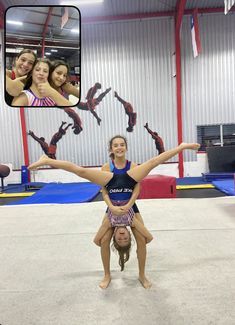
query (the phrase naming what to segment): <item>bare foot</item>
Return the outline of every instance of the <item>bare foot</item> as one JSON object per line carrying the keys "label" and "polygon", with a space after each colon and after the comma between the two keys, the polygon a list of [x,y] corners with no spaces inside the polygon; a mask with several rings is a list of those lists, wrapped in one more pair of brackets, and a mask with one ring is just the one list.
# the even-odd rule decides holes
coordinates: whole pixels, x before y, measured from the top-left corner
{"label": "bare foot", "polygon": [[200,144],[196,143],[181,143],[180,145],[183,149],[187,149],[198,150],[200,148]]}
{"label": "bare foot", "polygon": [[31,170],[35,169],[39,167],[47,164],[49,158],[47,157],[49,156],[43,155],[42,155],[39,160],[34,163],[30,164],[28,167],[29,170]]}
{"label": "bare foot", "polygon": [[99,287],[103,289],[106,289],[109,285],[111,281],[111,276],[109,275],[105,275],[102,281],[100,282]]}
{"label": "bare foot", "polygon": [[144,276],[139,276],[139,280],[142,285],[145,289],[149,289],[152,285],[152,283]]}

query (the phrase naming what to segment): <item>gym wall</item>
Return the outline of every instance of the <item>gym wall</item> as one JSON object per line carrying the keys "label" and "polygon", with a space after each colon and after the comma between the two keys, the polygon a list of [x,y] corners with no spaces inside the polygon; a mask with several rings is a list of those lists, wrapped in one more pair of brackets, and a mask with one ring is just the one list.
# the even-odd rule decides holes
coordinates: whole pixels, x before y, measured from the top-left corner
{"label": "gym wall", "polygon": [[[83,165],[92,166],[102,165],[108,159],[107,146],[108,140],[117,133],[126,135],[129,143],[129,158],[140,163],[154,155],[156,151],[154,142],[143,126],[147,121],[152,131],[157,131],[164,140],[166,149],[177,144],[176,96],[174,72],[174,20],[169,17],[144,20],[86,24],[82,25],[82,32],[81,101],[85,101],[86,92],[98,80],[102,85],[102,91],[109,87],[113,88],[95,110],[102,120],[100,127],[90,112],[75,109],[83,121],[83,131],[78,135],[74,135],[70,129],[58,144],[57,157],[61,159],[67,159]],[[196,125],[201,124],[223,123],[234,122],[235,95],[233,91],[235,46],[234,41],[235,20],[234,15],[212,14],[199,16],[199,25],[203,52],[197,59],[193,59],[189,20],[189,16],[184,17],[181,34],[183,119],[183,138],[188,141],[196,141]],[[13,162],[13,168],[19,168],[23,163],[23,155],[19,113],[18,109],[8,108],[4,103],[0,112],[0,126],[3,131],[4,136],[0,138],[1,151],[4,162]],[[58,129],[62,120],[70,121],[63,111],[55,108],[35,109],[26,109],[27,130],[31,129],[39,136],[44,136],[48,142]],[[137,116],[137,123],[132,133],[126,132],[128,118],[121,104],[113,95],[115,89],[121,97],[132,104]],[[40,147],[33,139],[28,138],[30,161],[37,159],[43,153]],[[195,153],[185,153],[185,161],[193,161],[197,158]],[[0,100],[3,104],[2,92]]]}

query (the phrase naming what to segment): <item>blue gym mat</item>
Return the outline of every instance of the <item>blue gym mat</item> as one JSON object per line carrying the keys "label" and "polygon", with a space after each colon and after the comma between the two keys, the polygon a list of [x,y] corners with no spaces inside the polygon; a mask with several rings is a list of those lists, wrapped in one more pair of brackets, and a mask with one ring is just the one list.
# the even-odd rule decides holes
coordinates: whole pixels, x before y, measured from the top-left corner
{"label": "blue gym mat", "polygon": [[234,196],[235,194],[235,188],[234,179],[224,179],[222,180],[216,180],[211,183],[216,187],[216,188],[224,193],[229,196]]}
{"label": "blue gym mat", "polygon": [[36,192],[35,194],[30,197],[25,198],[19,201],[7,203],[9,205],[36,204],[40,204],[57,203],[61,204],[72,203],[77,203],[88,202],[92,200],[100,191],[101,187],[93,183],[87,182],[81,182],[77,183],[50,183],[46,185],[41,189]]}
{"label": "blue gym mat", "polygon": [[176,178],[176,185],[199,185],[208,184],[208,181],[206,181],[202,178],[204,177],[184,177],[182,178]]}
{"label": "blue gym mat", "polygon": [[29,182],[31,183],[19,184],[8,184],[8,185],[4,187],[4,193],[18,193],[23,192],[32,191],[36,188],[37,189],[42,188],[44,186],[48,184],[49,183],[39,182]]}
{"label": "blue gym mat", "polygon": [[219,172],[221,173],[216,172],[218,173],[203,173],[202,176],[203,174],[203,178],[205,181],[209,181],[211,182],[216,180],[229,179],[234,178],[234,173],[228,172],[230,173],[225,173]]}

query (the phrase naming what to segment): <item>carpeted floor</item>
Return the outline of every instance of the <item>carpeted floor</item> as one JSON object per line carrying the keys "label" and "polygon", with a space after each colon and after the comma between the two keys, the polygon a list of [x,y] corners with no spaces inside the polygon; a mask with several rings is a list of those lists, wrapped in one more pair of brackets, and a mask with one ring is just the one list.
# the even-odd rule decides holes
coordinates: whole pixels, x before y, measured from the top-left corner
{"label": "carpeted floor", "polygon": [[235,315],[235,213],[234,197],[220,197],[222,198],[142,200],[137,202],[146,225],[155,238],[148,246],[148,255],[146,269],[147,276],[152,282],[152,289],[144,290],[138,281],[138,268],[136,256],[136,245],[132,248],[131,257],[124,271],[120,273],[117,261],[117,255],[112,253],[111,259],[112,281],[108,289],[102,290],[98,286],[103,274],[99,248],[91,242],[100,223],[105,209],[105,202],[59,205],[0,206],[0,257],[1,261],[0,276],[0,324],[5,325],[85,325],[122,324],[135,325],[141,324],[182,325],[234,324]]}

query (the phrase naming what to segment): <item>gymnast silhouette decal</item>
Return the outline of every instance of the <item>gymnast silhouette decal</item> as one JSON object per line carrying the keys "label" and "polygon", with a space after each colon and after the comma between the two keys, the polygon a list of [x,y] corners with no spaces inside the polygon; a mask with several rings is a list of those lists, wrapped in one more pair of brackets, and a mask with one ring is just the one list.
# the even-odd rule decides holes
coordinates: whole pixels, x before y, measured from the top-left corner
{"label": "gymnast silhouette decal", "polygon": [[125,112],[128,116],[128,127],[126,129],[127,132],[132,132],[133,130],[133,128],[136,124],[137,113],[135,112],[134,111],[132,105],[124,100],[118,95],[116,91],[114,93],[114,98],[115,96],[118,100],[118,101],[122,103],[125,110]]}
{"label": "gymnast silhouette decal", "polygon": [[47,142],[46,142],[44,137],[40,137],[40,138],[35,135],[33,131],[29,130],[28,136],[29,134],[33,139],[39,143],[42,149],[46,155],[52,159],[56,159],[57,142],[65,135],[67,130],[72,124],[68,124],[63,130],[63,126],[68,123],[66,122],[62,122],[61,126],[59,128],[58,132],[55,133],[51,139],[49,146]]}
{"label": "gymnast silhouette decal", "polygon": [[154,139],[156,148],[159,154],[163,153],[165,151],[164,146],[163,140],[162,139],[158,134],[157,132],[153,132],[148,126],[148,124],[147,122],[144,126],[148,132],[152,137]]}
{"label": "gymnast silhouette decal", "polygon": [[[73,133],[77,135],[83,130],[82,126],[82,122],[79,116],[72,108],[68,107],[67,107],[65,108],[64,109],[64,110],[71,119],[72,117],[73,122],[73,126],[72,126],[73,132]],[[72,124],[69,124],[71,125],[72,125]]]}
{"label": "gymnast silhouette decal", "polygon": [[99,89],[101,89],[101,84],[97,82],[94,86],[89,89],[86,96],[86,102],[80,102],[77,107],[82,110],[90,111],[96,119],[99,126],[101,122],[101,118],[99,117],[95,111],[96,108],[103,99],[111,89],[111,87],[106,89],[105,91],[101,93],[98,97],[94,98],[94,97]]}

